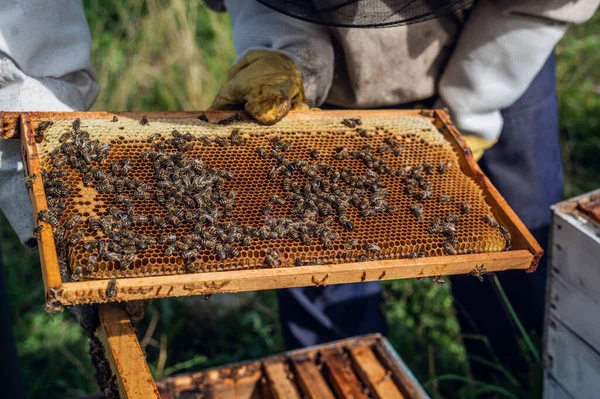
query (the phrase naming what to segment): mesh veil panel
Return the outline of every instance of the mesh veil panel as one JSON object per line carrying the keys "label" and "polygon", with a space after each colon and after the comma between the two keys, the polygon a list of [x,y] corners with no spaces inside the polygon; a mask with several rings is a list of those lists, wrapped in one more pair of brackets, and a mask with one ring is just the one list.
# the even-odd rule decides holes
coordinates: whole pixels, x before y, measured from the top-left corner
{"label": "mesh veil panel", "polygon": [[256,0],[273,9],[291,17],[327,26],[368,28],[381,27],[391,27],[421,22],[449,14],[474,2],[476,0]]}

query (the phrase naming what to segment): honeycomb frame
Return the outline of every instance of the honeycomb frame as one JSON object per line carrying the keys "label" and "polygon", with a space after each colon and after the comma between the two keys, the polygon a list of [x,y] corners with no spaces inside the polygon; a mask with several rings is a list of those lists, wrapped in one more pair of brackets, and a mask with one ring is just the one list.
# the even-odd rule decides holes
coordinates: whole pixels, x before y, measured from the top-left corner
{"label": "honeycomb frame", "polygon": [[[109,298],[106,294],[109,278],[74,282],[63,282],[60,275],[54,242],[50,226],[43,231],[39,240],[40,255],[48,303],[58,306],[191,295],[204,295],[225,292],[235,292],[303,286],[337,284],[344,283],[469,273],[482,264],[488,272],[511,269],[525,269],[534,270],[543,252],[535,240],[478,167],[463,139],[443,111],[416,111],[400,110],[362,111],[328,111],[294,112],[283,120],[300,124],[322,119],[340,122],[345,118],[387,118],[408,117],[421,118],[436,127],[455,152],[461,172],[477,184],[494,217],[500,224],[507,226],[512,235],[512,247],[509,251],[442,256],[438,255],[415,259],[379,259],[360,262],[346,262],[342,260],[332,264],[266,269],[237,269],[197,273],[154,276],[116,277],[117,294]],[[233,112],[127,113],[32,113],[20,115],[19,127],[25,172],[26,176],[36,173],[40,175],[42,159],[33,135],[41,121],[71,121],[78,117],[84,120],[110,120],[115,116],[120,120],[139,120],[145,114],[149,120],[168,120],[177,123],[177,119],[195,119],[203,114],[211,124],[231,116]],[[34,213],[47,207],[42,181],[39,177],[34,182],[31,196]],[[7,113],[0,116],[1,126],[14,126],[16,115]],[[10,136],[11,130],[2,129],[4,137]],[[252,123],[246,119],[241,124]]]}

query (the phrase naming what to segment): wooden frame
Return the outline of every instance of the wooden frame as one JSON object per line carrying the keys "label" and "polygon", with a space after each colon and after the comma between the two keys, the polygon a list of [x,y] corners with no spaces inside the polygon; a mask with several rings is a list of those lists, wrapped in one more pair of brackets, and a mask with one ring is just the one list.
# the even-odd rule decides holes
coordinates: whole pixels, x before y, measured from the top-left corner
{"label": "wooden frame", "polygon": [[105,304],[98,307],[100,321],[96,333],[102,344],[112,372],[116,376],[119,393],[122,399],[142,398],[147,399],[160,399],[160,397],[134,329],[126,312],[117,304]]}
{"label": "wooden frame", "polygon": [[[480,186],[497,220],[512,231],[512,250],[503,252],[410,259],[385,260],[368,262],[275,269],[240,270],[223,272],[209,272],[169,276],[134,278],[125,278],[117,280],[117,294],[110,298],[106,297],[106,288],[109,280],[99,280],[75,282],[62,282],[60,274],[50,225],[43,229],[39,247],[47,301],[54,305],[68,306],[77,304],[135,300],[166,297],[238,292],[293,287],[348,283],[470,273],[477,266],[484,265],[487,272],[515,269],[535,270],[543,252],[540,246],[478,166],[465,142],[444,111],[392,110],[355,110],[351,111],[317,111],[293,112],[285,119],[294,120],[324,118],[421,116],[432,121],[458,153],[461,170]],[[40,122],[48,120],[71,120],[75,118],[100,119],[111,119],[115,115],[119,118],[139,120],[143,114],[150,118],[195,118],[204,114],[212,123],[231,115],[231,111],[209,112],[121,113],[94,112],[80,113],[34,113],[20,114],[10,113],[0,114],[0,133],[3,138],[16,138],[17,118],[19,122],[19,133],[26,175],[40,172],[40,164],[34,139],[34,130]],[[41,179],[36,179],[31,194],[34,214],[47,206]]]}
{"label": "wooden frame", "polygon": [[[117,304],[99,306],[101,323],[96,334],[100,336],[112,370],[116,375],[119,392],[122,398],[135,399],[159,398],[171,399],[186,391],[195,390],[215,399],[302,398],[312,399],[345,398],[367,398],[364,388],[371,392],[372,396],[379,399],[429,399],[427,394],[387,340],[379,334],[370,334],[291,351],[263,358],[225,365],[197,372],[172,376],[155,382],[152,378],[126,313]],[[81,399],[95,399],[104,397],[100,394],[92,394]]]}

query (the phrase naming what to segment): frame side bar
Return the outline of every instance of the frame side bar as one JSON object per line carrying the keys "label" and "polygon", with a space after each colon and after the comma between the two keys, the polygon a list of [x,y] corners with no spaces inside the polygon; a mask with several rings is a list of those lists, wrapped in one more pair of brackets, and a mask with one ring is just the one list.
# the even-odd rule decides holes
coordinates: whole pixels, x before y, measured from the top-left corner
{"label": "frame side bar", "polygon": [[116,375],[120,396],[124,399],[160,399],[160,395],[149,369],[134,329],[125,311],[117,303],[98,306],[100,322],[97,332],[98,337],[102,343],[112,371]]}
{"label": "frame side bar", "polygon": [[481,187],[486,195],[486,199],[493,209],[502,212],[495,215],[501,223],[507,225],[513,232],[518,232],[518,235],[513,234],[513,241],[519,249],[527,248],[533,255],[533,259],[531,265],[526,272],[532,272],[536,270],[539,261],[543,254],[542,248],[520,219],[508,204],[491,182],[480,169],[472,154],[470,149],[465,141],[450,119],[449,115],[444,110],[435,110],[436,120],[436,125],[447,137],[456,150],[464,159],[468,167],[463,169],[463,172],[473,178],[477,184]]}

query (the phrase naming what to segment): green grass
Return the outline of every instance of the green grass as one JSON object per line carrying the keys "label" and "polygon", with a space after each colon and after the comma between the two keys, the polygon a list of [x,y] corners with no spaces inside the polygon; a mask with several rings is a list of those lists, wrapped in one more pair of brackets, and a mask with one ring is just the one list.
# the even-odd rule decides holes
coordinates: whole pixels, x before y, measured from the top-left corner
{"label": "green grass", "polygon": [[[122,1],[86,0],[86,10],[94,40],[93,58],[103,90],[93,109],[118,111],[151,110],[195,110],[207,108],[226,75],[226,71],[234,57],[229,24],[226,16],[210,13],[200,0],[174,0]],[[230,306],[217,296],[209,301],[198,298],[192,300],[174,299],[154,301],[139,328],[139,336],[148,354],[147,359],[155,376],[160,377],[282,351],[274,291],[228,297],[236,306]],[[504,397],[530,397],[530,387],[521,385],[501,364],[494,364],[505,377],[492,385],[473,381],[469,376],[466,358],[448,284],[440,286],[427,281],[410,281],[385,282],[386,312],[390,326],[390,341],[433,397],[472,398],[478,395]],[[51,317],[42,311],[43,297],[42,280],[37,253],[24,250],[3,217],[0,221],[0,237],[17,345],[31,398],[65,398],[96,390],[85,338],[75,320],[67,313]],[[600,16],[583,25],[572,28],[558,48],[558,82],[561,110],[561,126],[567,181],[566,193],[570,196],[599,186],[600,166],[600,68]],[[535,365],[531,372],[540,376]]]}

